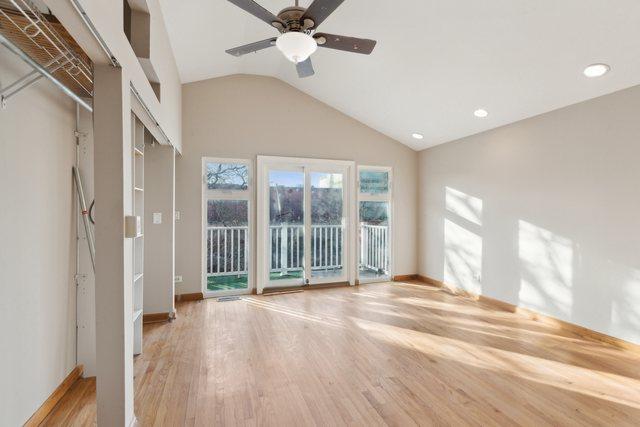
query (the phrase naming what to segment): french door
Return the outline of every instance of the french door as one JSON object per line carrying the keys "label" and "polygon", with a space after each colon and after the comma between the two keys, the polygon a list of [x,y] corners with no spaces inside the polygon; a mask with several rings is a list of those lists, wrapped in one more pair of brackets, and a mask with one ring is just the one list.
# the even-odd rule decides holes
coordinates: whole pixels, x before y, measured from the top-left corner
{"label": "french door", "polygon": [[352,282],[353,272],[351,247],[354,209],[350,201],[350,184],[353,180],[354,167],[352,162],[305,159],[282,158],[259,156],[258,161],[259,188],[258,195],[258,270],[259,274],[258,293],[266,288],[324,284],[329,283]]}

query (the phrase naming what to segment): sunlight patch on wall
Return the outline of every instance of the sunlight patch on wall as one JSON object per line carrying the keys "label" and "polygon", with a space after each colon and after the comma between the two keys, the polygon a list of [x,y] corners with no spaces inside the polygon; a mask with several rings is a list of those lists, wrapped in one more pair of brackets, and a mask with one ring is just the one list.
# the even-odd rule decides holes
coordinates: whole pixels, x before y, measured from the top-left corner
{"label": "sunlight patch on wall", "polygon": [[464,228],[448,219],[445,219],[444,232],[445,247],[444,272],[444,282],[473,293],[480,294],[481,290],[482,254],[482,238],[478,235]]}
{"label": "sunlight patch on wall", "polygon": [[519,224],[519,256],[521,268],[521,287],[519,293],[519,300],[522,306],[567,319],[571,317],[572,301],[573,261],[573,244],[571,240],[545,229],[521,220]]}
{"label": "sunlight patch on wall", "polygon": [[633,269],[620,267],[628,270],[628,279],[621,284],[621,289],[612,302],[611,321],[611,333],[615,336],[619,336],[626,340],[640,344],[640,271]]}
{"label": "sunlight patch on wall", "polygon": [[455,214],[477,225],[482,225],[482,216],[483,202],[481,199],[474,197],[455,189],[446,186],[446,197],[445,202],[447,211]]}

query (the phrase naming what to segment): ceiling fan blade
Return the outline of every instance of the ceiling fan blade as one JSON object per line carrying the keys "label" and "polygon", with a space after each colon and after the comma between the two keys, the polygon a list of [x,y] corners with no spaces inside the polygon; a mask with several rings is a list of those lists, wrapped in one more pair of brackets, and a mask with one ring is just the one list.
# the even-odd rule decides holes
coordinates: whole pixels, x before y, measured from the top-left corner
{"label": "ceiling fan blade", "polygon": [[363,39],[338,35],[323,33],[317,33],[313,36],[320,47],[334,49],[363,54],[371,54],[376,45],[377,41],[368,39]]}
{"label": "ceiling fan blade", "polygon": [[302,62],[296,64],[296,68],[298,73],[299,78],[304,78],[309,77],[314,75],[315,73],[311,59],[312,58],[308,58],[308,59]]}
{"label": "ceiling fan blade", "polygon": [[277,39],[276,37],[264,40],[248,44],[230,49],[226,50],[226,53],[238,57],[246,54],[255,52],[274,46]]}
{"label": "ceiling fan blade", "polygon": [[267,10],[254,1],[252,0],[227,0],[231,3],[260,19],[268,24],[272,27],[274,22],[279,22],[284,28],[284,22]]}
{"label": "ceiling fan blade", "polygon": [[313,20],[314,24],[312,28],[316,28],[332,13],[345,1],[343,0],[314,0],[313,2],[302,16],[301,21],[304,21],[304,19],[309,19]]}

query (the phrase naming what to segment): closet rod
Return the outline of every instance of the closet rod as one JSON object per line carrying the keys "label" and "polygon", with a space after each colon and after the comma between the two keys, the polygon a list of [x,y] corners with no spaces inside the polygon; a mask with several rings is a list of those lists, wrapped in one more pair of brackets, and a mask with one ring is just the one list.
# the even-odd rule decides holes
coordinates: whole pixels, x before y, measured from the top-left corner
{"label": "closet rod", "polygon": [[17,46],[3,35],[0,33],[0,44],[4,45],[8,49],[17,56],[19,57],[60,89],[68,96],[88,111],[93,112],[92,106],[62,83],[41,65],[35,61]]}

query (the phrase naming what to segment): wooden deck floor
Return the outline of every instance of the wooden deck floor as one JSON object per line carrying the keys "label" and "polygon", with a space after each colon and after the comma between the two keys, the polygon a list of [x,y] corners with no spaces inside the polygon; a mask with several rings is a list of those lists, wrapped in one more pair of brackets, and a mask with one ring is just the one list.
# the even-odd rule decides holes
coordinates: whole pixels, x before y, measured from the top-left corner
{"label": "wooden deck floor", "polygon": [[[145,325],[144,353],[135,360],[136,412],[140,425],[271,425],[275,426],[332,425],[550,425],[638,425],[640,418],[640,355],[581,338],[566,331],[423,285],[386,283],[265,297],[249,296],[240,301],[218,303],[214,300],[178,304],[178,319],[172,323]],[[45,425],[90,425],[95,423],[95,382],[82,379],[47,419]]]}

